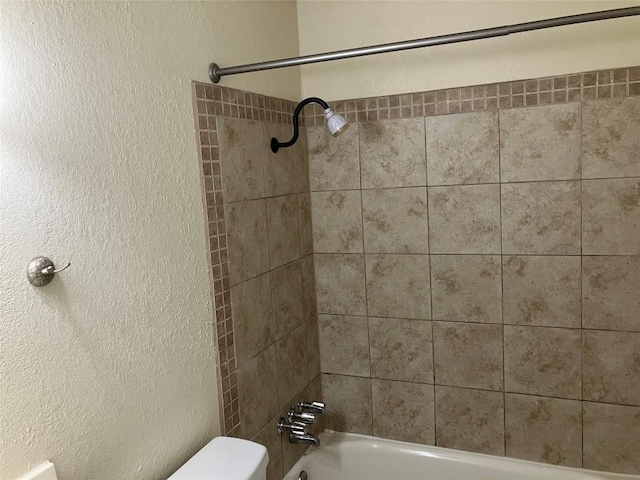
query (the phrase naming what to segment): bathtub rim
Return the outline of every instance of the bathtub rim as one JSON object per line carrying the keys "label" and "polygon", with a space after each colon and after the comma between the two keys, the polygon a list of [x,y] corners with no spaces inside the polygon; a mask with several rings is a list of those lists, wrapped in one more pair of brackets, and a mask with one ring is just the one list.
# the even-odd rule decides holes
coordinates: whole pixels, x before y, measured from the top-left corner
{"label": "bathtub rim", "polygon": [[[319,436],[321,443],[321,450],[328,442],[332,447],[339,443],[380,443],[401,446],[415,451],[432,452],[439,458],[464,463],[472,463],[484,465],[488,465],[496,460],[539,468],[543,467],[555,470],[592,475],[594,479],[579,479],[583,480],[640,480],[640,475],[593,470],[580,467],[572,467],[548,464],[540,462],[504,456],[493,455],[428,445],[414,443],[362,434],[342,432],[326,429]],[[309,447],[300,458],[284,476],[282,480],[287,480],[291,478],[297,479],[299,472],[304,469],[300,464],[305,458],[311,455],[316,451],[316,447]],[[465,458],[473,458],[484,461],[478,462],[465,462]]]}

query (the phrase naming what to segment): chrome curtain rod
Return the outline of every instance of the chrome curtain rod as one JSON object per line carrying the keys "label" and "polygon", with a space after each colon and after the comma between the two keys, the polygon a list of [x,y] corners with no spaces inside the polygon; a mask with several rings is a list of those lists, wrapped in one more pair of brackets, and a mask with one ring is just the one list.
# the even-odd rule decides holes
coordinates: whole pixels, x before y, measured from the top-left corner
{"label": "chrome curtain rod", "polygon": [[574,24],[640,15],[640,7],[623,8],[554,18],[511,25],[418,39],[330,52],[230,67],[221,68],[215,63],[210,63],[209,74],[213,83],[218,83],[223,76],[288,67],[384,53],[456,43],[503,36],[518,33]]}

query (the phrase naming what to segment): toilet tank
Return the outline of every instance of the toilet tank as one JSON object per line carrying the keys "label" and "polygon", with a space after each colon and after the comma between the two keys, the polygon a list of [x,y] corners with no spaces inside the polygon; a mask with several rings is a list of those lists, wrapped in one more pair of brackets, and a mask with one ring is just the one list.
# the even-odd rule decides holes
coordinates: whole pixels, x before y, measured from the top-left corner
{"label": "toilet tank", "polygon": [[168,480],[266,480],[266,471],[268,460],[267,450],[264,446],[250,441],[228,437],[216,437],[198,452],[172,475]]}

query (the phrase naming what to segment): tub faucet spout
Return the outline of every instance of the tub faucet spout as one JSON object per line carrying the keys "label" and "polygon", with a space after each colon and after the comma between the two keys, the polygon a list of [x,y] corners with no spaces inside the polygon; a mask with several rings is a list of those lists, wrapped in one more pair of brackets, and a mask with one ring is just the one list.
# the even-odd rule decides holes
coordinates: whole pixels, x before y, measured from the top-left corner
{"label": "tub faucet spout", "polygon": [[320,447],[320,442],[319,438],[312,434],[308,433],[307,429],[305,424],[297,422],[287,422],[284,418],[280,418],[278,425],[278,432],[281,434],[288,430],[289,434],[289,442],[295,444],[309,444],[315,447]]}
{"label": "tub faucet spout", "polygon": [[295,434],[290,431],[289,438],[290,443],[309,444],[315,447],[320,447],[321,443],[319,438],[311,433]]}

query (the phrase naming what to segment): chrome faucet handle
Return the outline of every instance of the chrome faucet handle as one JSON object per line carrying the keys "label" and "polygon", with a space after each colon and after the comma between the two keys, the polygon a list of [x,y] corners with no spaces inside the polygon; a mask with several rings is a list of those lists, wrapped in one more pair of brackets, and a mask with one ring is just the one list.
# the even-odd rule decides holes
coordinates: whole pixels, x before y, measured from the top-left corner
{"label": "chrome faucet handle", "polygon": [[285,430],[289,430],[293,434],[302,435],[306,435],[307,433],[305,424],[298,422],[291,422],[291,420],[288,424],[285,418],[281,417],[277,425],[277,429],[279,434],[283,434]]}
{"label": "chrome faucet handle", "polygon": [[309,403],[305,402],[300,402],[296,405],[300,411],[307,411],[316,414],[321,414],[325,413],[325,402],[313,401]]}
{"label": "chrome faucet handle", "polygon": [[316,414],[311,412],[297,411],[295,407],[291,407],[291,408],[288,414],[288,418],[291,423],[299,423],[305,425],[311,425],[315,424],[316,420]]}

